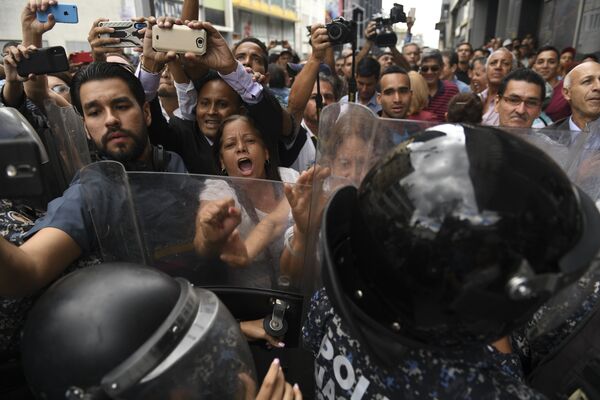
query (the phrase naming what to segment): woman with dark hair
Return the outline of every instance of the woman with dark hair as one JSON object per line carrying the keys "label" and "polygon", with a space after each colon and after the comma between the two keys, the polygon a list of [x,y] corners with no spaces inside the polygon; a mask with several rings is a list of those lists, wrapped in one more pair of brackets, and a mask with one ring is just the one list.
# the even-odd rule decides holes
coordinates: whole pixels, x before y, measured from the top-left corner
{"label": "woman with dark hair", "polygon": [[253,262],[252,268],[234,269],[231,276],[234,281],[238,280],[246,286],[267,287],[275,287],[281,284],[281,277],[279,273],[279,259],[283,249],[283,232],[294,224],[288,203],[285,198],[282,185],[272,181],[294,183],[298,178],[298,172],[289,168],[279,167],[271,158],[262,133],[256,128],[250,118],[240,115],[234,115],[224,119],[216,135],[213,147],[214,159],[221,174],[232,178],[226,180],[212,179],[206,181],[205,187],[200,194],[200,209],[197,216],[194,244],[199,255],[206,257],[216,257],[234,267],[246,267]]}

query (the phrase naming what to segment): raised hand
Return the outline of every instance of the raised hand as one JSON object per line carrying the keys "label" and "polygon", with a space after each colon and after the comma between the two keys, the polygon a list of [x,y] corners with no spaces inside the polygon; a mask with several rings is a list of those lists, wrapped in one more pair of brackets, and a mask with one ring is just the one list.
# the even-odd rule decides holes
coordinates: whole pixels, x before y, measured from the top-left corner
{"label": "raised hand", "polygon": [[58,4],[56,0],[30,0],[29,3],[24,9],[21,15],[21,24],[23,36],[23,44],[27,46],[32,44],[41,47],[41,38],[44,33],[52,29],[56,23],[54,16],[50,13],[48,16],[47,22],[41,22],[36,19],[36,11],[40,10],[45,11],[50,6]]}
{"label": "raised hand", "polygon": [[20,61],[24,59],[28,59],[33,52],[37,50],[36,46],[31,45],[27,46],[21,45],[16,46],[12,46],[7,49],[4,58],[4,64],[6,77],[5,78],[7,82],[11,82],[15,83],[19,82],[23,82],[33,77],[33,74],[31,74],[27,77],[22,77],[18,75],[17,70],[17,65]]}
{"label": "raised hand", "polygon": [[[241,223],[241,213],[239,209],[235,207],[234,199],[229,199],[207,201],[202,204],[196,218],[196,234],[194,242],[196,250],[200,255],[207,256],[215,256],[220,255],[222,250],[227,244],[236,227]],[[235,243],[229,243],[230,247],[235,245]]]}
{"label": "raised hand", "polygon": [[[297,232],[305,236],[308,232],[309,227],[319,222],[327,199],[322,190],[321,186],[326,178],[330,175],[330,169],[319,166],[314,166],[301,174],[295,185],[285,184],[284,191],[290,205],[295,224],[296,224]],[[316,209],[311,210],[312,193],[316,190],[320,195],[315,205]]]}
{"label": "raised hand", "polygon": [[99,18],[94,21],[88,35],[88,41],[91,47],[92,53],[92,57],[94,61],[106,61],[106,54],[120,50],[114,47],[106,47],[106,45],[119,43],[121,39],[108,37],[102,38],[99,36],[102,34],[114,32],[114,28],[108,27],[99,27],[99,22],[108,21],[108,18]]}
{"label": "raised hand", "polygon": [[237,62],[227,43],[218,30],[207,22],[195,21],[189,21],[186,25],[192,29],[205,29],[207,34],[207,50],[204,55],[198,56],[192,53],[185,53],[184,56],[188,65],[192,64],[196,64],[213,69],[223,74],[228,74],[235,71],[237,67]]}
{"label": "raised hand", "polygon": [[324,25],[320,24],[315,24],[311,26],[311,37],[310,41],[313,50],[311,56],[315,58],[320,62],[324,61],[326,56],[326,50],[331,47],[327,30]]}
{"label": "raised hand", "polygon": [[161,17],[157,19],[153,17],[149,17],[146,21],[147,25],[145,29],[143,45],[143,52],[142,67],[148,71],[157,73],[163,70],[166,64],[167,63],[176,59],[177,55],[175,51],[161,52],[155,51],[152,46],[152,28],[155,24],[162,28],[169,29],[176,24],[181,25],[183,24],[181,20],[170,17]]}

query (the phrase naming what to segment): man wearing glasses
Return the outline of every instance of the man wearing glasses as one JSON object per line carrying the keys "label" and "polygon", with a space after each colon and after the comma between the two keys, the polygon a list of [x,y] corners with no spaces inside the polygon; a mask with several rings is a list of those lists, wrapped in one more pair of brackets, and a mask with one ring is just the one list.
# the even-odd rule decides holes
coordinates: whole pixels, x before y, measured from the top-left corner
{"label": "man wearing glasses", "polygon": [[435,121],[444,122],[450,99],[455,95],[459,93],[457,86],[453,83],[449,81],[441,80],[440,75],[443,64],[443,59],[439,50],[430,50],[423,53],[420,69],[420,73],[427,83],[429,91],[429,102],[428,106],[424,108],[424,111],[432,112],[436,117]]}
{"label": "man wearing glasses", "polygon": [[498,89],[495,105],[495,110],[498,114],[499,118],[499,126],[522,128],[531,128],[535,119],[540,115],[542,107],[542,102],[545,97],[545,83],[543,78],[539,74],[532,70],[528,69],[519,69],[508,74],[502,81]]}

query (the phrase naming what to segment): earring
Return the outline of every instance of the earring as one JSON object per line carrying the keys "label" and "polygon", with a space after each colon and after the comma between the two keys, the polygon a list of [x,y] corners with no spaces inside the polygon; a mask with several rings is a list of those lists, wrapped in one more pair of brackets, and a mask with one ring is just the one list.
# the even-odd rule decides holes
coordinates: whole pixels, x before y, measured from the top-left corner
{"label": "earring", "polygon": [[222,175],[227,176],[227,172],[225,168],[221,168],[223,169],[221,171]]}
{"label": "earring", "polygon": [[269,167],[270,165],[270,160],[268,159],[266,159],[265,163],[265,167]]}

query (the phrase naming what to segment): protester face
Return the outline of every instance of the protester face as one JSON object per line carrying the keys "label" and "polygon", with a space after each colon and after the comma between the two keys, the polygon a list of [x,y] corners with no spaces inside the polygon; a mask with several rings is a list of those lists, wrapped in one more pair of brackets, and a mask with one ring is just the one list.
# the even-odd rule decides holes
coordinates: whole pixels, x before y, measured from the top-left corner
{"label": "protester face", "polygon": [[530,128],[536,118],[540,115],[542,106],[541,89],[538,85],[524,81],[512,80],[508,82],[504,95],[498,98],[495,106],[495,110],[499,115],[500,126],[523,128]]}
{"label": "protester face", "polygon": [[569,102],[574,113],[578,113],[587,119],[594,120],[600,117],[600,64],[595,62],[586,62],[576,67],[571,73],[571,84],[570,88],[563,88],[563,94],[565,99]]}
{"label": "protester face", "polygon": [[338,58],[336,61],[335,66],[337,75],[342,77],[343,75],[344,77],[344,65],[345,59],[343,58]]}
{"label": "protester face", "polygon": [[238,98],[236,94],[227,83],[221,80],[211,80],[202,87],[198,94],[198,99],[196,109],[196,117],[199,129],[205,135],[212,140],[215,136],[222,121],[229,116],[238,113],[240,106]]}
{"label": "protester face", "polygon": [[[310,98],[305,108],[303,116],[304,120],[310,124],[314,125],[318,124],[316,101],[317,93],[317,87],[316,82],[313,87],[312,93]],[[320,91],[323,98],[323,107],[324,107],[335,102],[335,98],[333,88],[330,83],[325,81],[320,81]]]}
{"label": "protester face", "polygon": [[70,90],[69,86],[61,79],[55,76],[47,75],[47,83],[50,90],[64,98],[67,102],[71,103],[71,99]]}
{"label": "protester face", "polygon": [[457,48],[457,52],[459,63],[466,63],[470,60],[472,55],[471,48],[468,44],[462,44]]}
{"label": "protester face", "polygon": [[377,79],[375,76],[363,77],[365,76],[357,76],[356,80],[358,92],[359,99],[365,102],[372,98],[376,91]]}
{"label": "protester face", "polygon": [[278,59],[277,64],[281,66],[281,67],[285,69],[286,68],[288,63],[291,62],[293,57],[291,53],[287,52],[282,52],[284,53],[281,53]]}
{"label": "protester face", "polygon": [[440,78],[443,80],[452,80],[454,77],[456,66],[452,66],[451,67],[449,58],[445,56],[443,56],[443,60],[444,64],[442,69],[441,71]]}
{"label": "protester face", "polygon": [[420,50],[418,46],[416,45],[407,45],[403,50],[403,54],[406,59],[412,68],[413,67],[419,64],[420,58]]}
{"label": "protester face", "polygon": [[350,78],[352,75],[352,56],[350,55],[345,58],[343,71],[346,78]]}
{"label": "protester face", "polygon": [[262,179],[266,178],[265,164],[269,157],[269,153],[261,137],[253,126],[243,119],[239,119],[227,123],[223,129],[223,133],[221,138],[220,159],[222,168],[226,170],[229,176],[256,178]]}
{"label": "protester face", "polygon": [[333,176],[346,178],[356,185],[359,185],[366,172],[367,167],[366,163],[365,150],[367,147],[367,143],[361,138],[353,134],[346,137],[338,148],[334,159],[332,163],[331,171]]}
{"label": "protester face", "polygon": [[395,63],[392,55],[390,54],[382,54],[378,59],[378,61],[381,67],[381,70],[383,71]]}
{"label": "protester face", "polygon": [[167,67],[162,73],[160,79],[159,87],[157,93],[159,97],[167,97],[172,98],[177,97],[176,90],[173,79]]}
{"label": "protester face", "polygon": [[420,72],[423,77],[426,81],[429,86],[437,85],[440,75],[441,67],[436,60],[432,59],[428,59],[422,63],[420,67]]}
{"label": "protester face", "polygon": [[410,80],[408,75],[400,73],[390,73],[382,76],[380,80],[380,88],[381,92],[378,96],[378,101],[382,107],[382,116],[388,118],[401,119],[405,118],[409,108],[412,94],[410,88]]}
{"label": "protester face", "polygon": [[480,49],[476,49],[473,54],[473,58],[476,58],[485,57],[486,53],[482,50]]}
{"label": "protester face", "polygon": [[251,42],[244,42],[239,45],[235,50],[235,55],[236,60],[240,61],[245,67],[250,67],[253,71],[265,75],[267,67],[264,62],[264,54],[260,46],[255,43]]}
{"label": "protester face", "polygon": [[139,105],[126,83],[118,77],[100,80],[89,81],[80,86],[80,98],[83,110],[84,123],[89,136],[101,152],[112,159],[119,161],[135,161],[140,160],[148,143],[147,128],[151,121],[149,104]]}
{"label": "protester face", "polygon": [[560,56],[560,60],[559,62],[560,66],[563,70],[564,71],[567,65],[572,62],[574,58],[573,53],[572,53],[569,51],[567,51]]}
{"label": "protester face", "polygon": [[533,69],[541,75],[545,80],[550,82],[555,79],[558,74],[559,63],[558,56],[556,52],[550,50],[541,52],[536,58],[535,63]]}
{"label": "protester face", "polygon": [[499,86],[505,76],[511,71],[512,67],[512,56],[509,52],[505,51],[499,51],[492,54],[488,60],[486,69],[487,75],[488,84],[493,85]]}
{"label": "protester face", "polygon": [[472,91],[477,94],[482,92],[486,89],[488,85],[487,78],[486,69],[484,64],[480,62],[476,62],[472,70],[470,70],[469,75],[471,81],[470,86]]}

